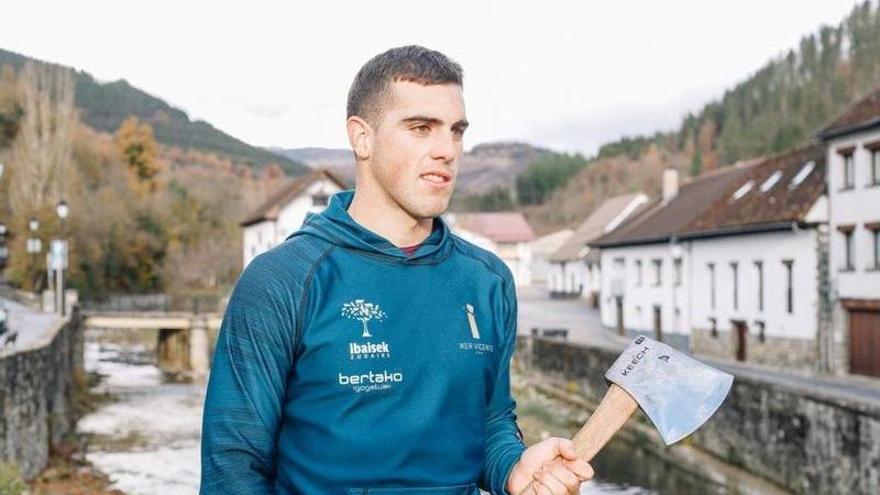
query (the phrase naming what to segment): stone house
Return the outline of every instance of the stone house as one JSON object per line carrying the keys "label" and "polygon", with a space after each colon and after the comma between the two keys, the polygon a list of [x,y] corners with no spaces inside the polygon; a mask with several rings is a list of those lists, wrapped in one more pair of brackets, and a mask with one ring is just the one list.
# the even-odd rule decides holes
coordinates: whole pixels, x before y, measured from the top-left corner
{"label": "stone house", "polygon": [[548,257],[550,268],[548,287],[551,298],[576,298],[581,297],[591,302],[595,308],[598,303],[598,295],[600,287],[600,274],[599,251],[590,247],[588,243],[617,227],[649,202],[648,196],[639,192],[612,197],[601,203],[581,224],[567,241]]}
{"label": "stone house", "polygon": [[828,345],[834,347],[834,352],[827,355],[823,365],[826,369],[840,373],[846,372],[880,377],[880,87],[877,90],[850,108],[819,133],[819,137],[826,145],[828,195],[830,204],[829,227],[830,244],[829,268],[831,275],[830,300],[834,333]]}
{"label": "stone house", "polygon": [[619,227],[589,244],[601,250],[601,289],[600,308],[602,323],[622,333],[644,333],[686,350],[738,360],[806,369],[814,369],[829,330],[821,302],[828,275],[823,264],[827,247],[828,200],[825,194],[825,152],[821,146],[811,146],[782,155],[742,162],[706,173],[679,187],[664,179],[664,195]]}

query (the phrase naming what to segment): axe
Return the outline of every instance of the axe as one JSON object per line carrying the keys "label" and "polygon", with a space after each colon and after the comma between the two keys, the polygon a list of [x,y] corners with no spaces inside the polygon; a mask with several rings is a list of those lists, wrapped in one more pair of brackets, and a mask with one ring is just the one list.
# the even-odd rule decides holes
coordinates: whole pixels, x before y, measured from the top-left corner
{"label": "axe", "polygon": [[[578,457],[589,463],[639,406],[658,430],[666,445],[671,445],[692,433],[708,420],[720,406],[728,394],[733,382],[733,376],[704,364],[665,344],[639,335],[630,343],[605,374],[606,380],[610,382],[609,388],[597,409],[572,439]],[[521,494],[531,493],[533,481]]]}

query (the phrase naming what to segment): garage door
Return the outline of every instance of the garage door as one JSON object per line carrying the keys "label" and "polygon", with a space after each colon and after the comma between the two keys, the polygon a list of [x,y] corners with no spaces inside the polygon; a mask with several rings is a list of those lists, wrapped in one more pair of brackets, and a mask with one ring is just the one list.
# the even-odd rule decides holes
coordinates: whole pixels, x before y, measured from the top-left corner
{"label": "garage door", "polygon": [[850,310],[849,314],[850,326],[850,365],[852,373],[871,376],[880,377],[880,311],[856,310]]}

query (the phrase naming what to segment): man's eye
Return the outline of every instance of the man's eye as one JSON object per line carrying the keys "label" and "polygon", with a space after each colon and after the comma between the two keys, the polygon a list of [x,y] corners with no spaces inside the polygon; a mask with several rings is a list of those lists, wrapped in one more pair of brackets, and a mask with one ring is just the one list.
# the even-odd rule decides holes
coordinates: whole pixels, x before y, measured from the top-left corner
{"label": "man's eye", "polygon": [[413,126],[413,130],[420,134],[426,134],[430,131],[430,127],[428,125],[422,124],[423,125],[418,125],[414,127]]}

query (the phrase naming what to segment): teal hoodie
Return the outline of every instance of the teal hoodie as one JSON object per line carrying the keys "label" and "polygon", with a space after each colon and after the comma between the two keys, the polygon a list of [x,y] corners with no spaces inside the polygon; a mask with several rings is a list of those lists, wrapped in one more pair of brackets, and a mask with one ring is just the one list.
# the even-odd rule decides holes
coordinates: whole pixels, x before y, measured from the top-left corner
{"label": "teal hoodie", "polygon": [[276,247],[252,259],[235,284],[220,330],[211,369],[203,418],[201,494],[317,494],[368,494],[475,495],[480,487],[494,494],[504,494],[509,472],[525,448],[516,424],[515,402],[510,393],[509,365],[515,346],[517,305],[512,273],[498,257],[453,235],[443,220],[435,218],[431,234],[409,257],[386,239],[357,224],[347,212],[354,191],[336,193],[322,214],[307,213],[303,226]]}

